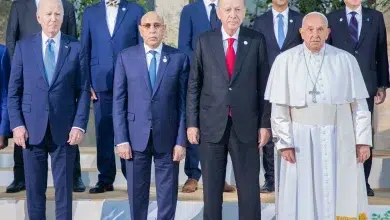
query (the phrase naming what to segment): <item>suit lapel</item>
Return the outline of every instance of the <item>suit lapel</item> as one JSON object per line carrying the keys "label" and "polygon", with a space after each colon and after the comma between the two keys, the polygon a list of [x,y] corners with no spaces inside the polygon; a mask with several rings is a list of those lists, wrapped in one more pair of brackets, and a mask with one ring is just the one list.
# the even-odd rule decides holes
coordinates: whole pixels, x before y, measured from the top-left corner
{"label": "suit lapel", "polygon": [[362,25],[361,32],[360,34],[358,43],[356,47],[358,48],[362,43],[365,37],[370,31],[372,24],[372,19],[373,21],[372,15],[371,15],[367,12],[369,11],[364,8],[362,8]]}
{"label": "suit lapel", "polygon": [[40,72],[43,78],[46,83],[47,87],[49,87],[49,85],[46,77],[44,64],[43,60],[42,43],[42,36],[41,32],[35,35],[37,36],[33,39],[33,51],[35,55],[34,56]]}
{"label": "suit lapel", "polygon": [[138,46],[139,50],[139,55],[138,57],[140,62],[138,63],[141,65],[140,70],[143,71],[142,75],[143,75],[145,83],[150,95],[152,95],[152,90],[150,80],[148,69],[147,60],[145,52],[145,48],[144,48],[143,44],[139,44]]}
{"label": "suit lapel", "polygon": [[344,32],[340,35],[345,37],[348,43],[349,44],[353,47],[356,47],[353,44],[353,43],[348,30],[348,22],[346,14],[346,10],[345,8],[342,10],[340,10],[337,23],[337,30],[341,31],[339,32]]}
{"label": "suit lapel", "polygon": [[112,38],[114,37],[120,26],[120,25],[128,10],[127,7],[127,0],[121,0],[120,4],[119,4],[117,16],[114,29],[112,36]]}
{"label": "suit lapel", "polygon": [[296,32],[295,30],[295,26],[296,20],[291,11],[290,9],[288,15],[288,21],[287,19],[288,25],[288,27],[286,37],[282,47],[283,49],[287,44],[288,46],[289,41],[291,40],[293,36]]}
{"label": "suit lapel", "polygon": [[240,73],[241,68],[247,56],[249,50],[251,46],[252,40],[252,39],[246,36],[244,27],[243,29],[242,27],[239,34],[237,47],[236,58],[232,79],[230,83],[231,85],[236,79]]}
{"label": "suit lapel", "polygon": [[197,8],[199,15],[197,18],[198,20],[202,25],[203,26],[208,28],[206,29],[211,29],[211,25],[209,21],[207,13],[206,8],[203,1],[197,1],[196,4],[197,4]]}
{"label": "suit lapel", "polygon": [[101,26],[101,30],[109,39],[111,38],[110,34],[106,17],[106,10],[105,1],[101,1],[99,4],[98,11],[95,16],[96,22],[97,24]]}
{"label": "suit lapel", "polygon": [[62,68],[70,50],[69,41],[64,35],[61,35],[61,40],[60,45],[59,52],[56,65],[55,72],[54,74],[52,83],[50,87],[55,84],[56,81]]}
{"label": "suit lapel", "polygon": [[163,45],[160,59],[159,64],[158,70],[157,73],[157,77],[154,88],[153,87],[153,92],[152,96],[154,96],[159,87],[164,76],[166,71],[165,71],[168,64],[170,60],[169,57],[169,53],[167,53],[165,45]]}
{"label": "suit lapel", "polygon": [[219,29],[214,32],[214,35],[212,35],[209,44],[210,44],[215,57],[222,71],[219,73],[222,73],[227,82],[229,83],[229,78],[227,70],[225,55],[223,44],[222,34],[220,29]]}
{"label": "suit lapel", "polygon": [[275,34],[273,26],[274,28],[274,21],[272,11],[273,10],[269,10],[266,15],[266,26],[268,26],[268,24],[271,29],[271,31],[267,31],[266,33],[270,35],[271,35],[270,38],[272,42],[271,44],[276,45],[277,48],[279,48],[277,40]]}

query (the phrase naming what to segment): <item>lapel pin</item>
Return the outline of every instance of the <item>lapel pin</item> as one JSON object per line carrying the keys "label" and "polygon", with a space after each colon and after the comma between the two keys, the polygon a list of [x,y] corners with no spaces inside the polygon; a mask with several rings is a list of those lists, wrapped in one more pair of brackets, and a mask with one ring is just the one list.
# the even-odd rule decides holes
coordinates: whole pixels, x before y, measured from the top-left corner
{"label": "lapel pin", "polygon": [[370,18],[365,19],[367,20],[368,23],[370,20]]}
{"label": "lapel pin", "polygon": [[163,58],[163,62],[166,63],[167,61],[167,57],[165,55]]}
{"label": "lapel pin", "polygon": [[125,9],[123,6],[122,11],[126,11],[126,7]]}
{"label": "lapel pin", "polygon": [[243,42],[245,46],[246,45],[249,43],[246,41]]}
{"label": "lapel pin", "polygon": [[68,48],[67,44],[66,46],[65,44],[65,48]]}
{"label": "lapel pin", "polygon": [[291,23],[293,23],[293,20],[291,19],[288,21]]}
{"label": "lapel pin", "polygon": [[343,18],[340,18],[340,22],[344,21],[343,20]]}

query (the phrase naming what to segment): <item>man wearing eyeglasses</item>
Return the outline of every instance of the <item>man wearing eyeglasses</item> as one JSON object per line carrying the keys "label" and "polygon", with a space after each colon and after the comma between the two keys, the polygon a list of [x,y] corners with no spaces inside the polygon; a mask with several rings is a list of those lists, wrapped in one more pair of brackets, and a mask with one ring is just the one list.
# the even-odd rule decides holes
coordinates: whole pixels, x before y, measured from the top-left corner
{"label": "man wearing eyeglasses", "polygon": [[[89,193],[101,193],[114,190],[113,184],[116,174],[116,170],[114,148],[114,138],[112,117],[113,89],[113,79],[114,67],[118,53],[124,49],[139,44],[141,41],[138,30],[138,25],[140,20],[144,13],[144,9],[140,5],[123,0],[104,0],[85,9],[83,16],[81,41],[84,52],[87,57],[88,64],[91,81],[91,96],[94,106],[94,112],[96,133],[97,155],[97,167],[99,171],[98,181],[95,187],[90,189]],[[126,173],[123,159],[121,165],[123,175],[127,174]]]}
{"label": "man wearing eyeglasses", "polygon": [[152,157],[155,165],[155,182],[157,189],[158,219],[174,219],[177,201],[179,164],[181,160],[185,158],[187,138],[186,134],[185,121],[186,95],[189,70],[189,59],[185,54],[176,49],[162,43],[166,27],[163,19],[155,12],[149,12],[141,19],[140,32],[145,43],[124,50],[118,56],[114,77],[113,108],[113,114],[116,151],[120,157],[126,160],[128,195],[130,201],[131,219],[146,220],[148,212]]}

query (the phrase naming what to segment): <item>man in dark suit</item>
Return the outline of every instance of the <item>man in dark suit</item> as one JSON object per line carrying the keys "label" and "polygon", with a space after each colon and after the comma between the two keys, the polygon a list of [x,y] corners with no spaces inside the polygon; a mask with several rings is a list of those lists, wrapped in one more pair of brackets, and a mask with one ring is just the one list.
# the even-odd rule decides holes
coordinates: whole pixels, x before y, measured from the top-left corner
{"label": "man in dark suit", "polygon": [[77,146],[82,141],[87,126],[89,114],[90,96],[89,82],[80,44],[76,39],[60,32],[61,25],[63,18],[63,9],[61,0],[40,0],[37,12],[37,18],[42,27],[42,31],[17,42],[14,55],[9,83],[8,104],[9,116],[14,142],[19,146],[23,147],[23,157],[25,165],[27,205],[29,220],[39,220],[46,219],[46,197],[48,166],[48,153],[51,158],[51,166],[55,190],[56,220],[72,220],[72,201],[73,169]]}
{"label": "man in dark suit", "polygon": [[[378,105],[384,102],[386,95],[386,89],[390,86],[389,77],[389,71],[387,45],[386,29],[382,13],[376,10],[362,7],[360,0],[345,0],[346,7],[328,14],[329,26],[331,30],[328,43],[334,46],[347,51],[356,57],[360,67],[370,98],[366,99],[370,110],[373,114],[374,103]],[[364,162],[364,169],[368,196],[374,196],[374,192],[369,185],[368,180],[371,169],[372,161],[372,151],[369,159]]]}
{"label": "man in dark suit", "polygon": [[140,30],[144,43],[125,50],[118,55],[114,80],[114,90],[113,113],[115,139],[117,152],[121,158],[126,160],[128,186],[128,192],[130,203],[131,219],[146,220],[148,212],[152,157],[154,158],[157,193],[158,215],[157,219],[174,219],[177,200],[179,163],[185,156],[187,140],[185,126],[185,119],[186,97],[189,67],[189,59],[185,54],[176,49],[162,43],[165,30],[164,20],[154,12],[149,12],[141,19]]}
{"label": "man in dark suit", "polygon": [[[40,0],[16,0],[12,2],[11,9],[9,16],[6,37],[6,43],[11,59],[14,53],[16,42],[23,39],[28,36],[41,31],[41,27],[36,18],[37,7]],[[25,185],[24,168],[22,150],[21,146],[14,145],[14,180],[7,188],[7,193],[15,193],[25,189]],[[73,4],[65,0],[62,1],[64,9],[64,17],[60,32],[71,36],[77,39],[77,29],[75,15],[75,10]],[[86,188],[83,183],[81,177],[80,156],[79,149],[77,149],[74,170],[74,192],[83,192]]]}
{"label": "man in dark suit", "polygon": [[[195,2],[187,5],[182,9],[179,27],[179,35],[178,48],[183,52],[191,59],[192,59],[197,37],[203,32],[214,29],[221,28],[221,22],[217,16],[216,11],[218,4],[218,0],[198,0]],[[188,178],[183,186],[182,191],[188,193],[196,191],[198,186],[198,182],[201,176],[201,171],[199,167],[198,145],[189,144],[188,143],[184,170]],[[233,187],[225,182],[224,192],[231,192],[235,190]]]}
{"label": "man in dark suit", "polygon": [[[90,189],[89,193],[101,193],[114,190],[113,184],[116,174],[116,169],[114,149],[114,137],[112,115],[113,91],[113,75],[115,68],[116,59],[119,52],[128,47],[136,45],[141,41],[138,30],[138,25],[140,20],[144,13],[144,9],[140,5],[123,0],[104,0],[85,9],[83,17],[82,26],[81,41],[83,49],[87,57],[87,61],[91,80],[91,90],[94,107],[95,126],[96,130],[97,156],[97,167],[99,171],[98,181],[94,188]],[[122,173],[126,176],[124,161],[121,160]]]}
{"label": "man in dark suit", "polygon": [[239,220],[260,220],[259,170],[260,172],[259,149],[268,142],[270,135],[270,103],[264,100],[264,92],[268,77],[269,69],[265,38],[262,34],[240,25],[245,17],[245,9],[244,0],[219,0],[218,16],[222,22],[222,28],[202,33],[197,41],[189,79],[187,99],[187,133],[190,144],[200,144],[199,148],[204,190],[204,219],[222,220],[222,198],[228,151],[230,154],[237,185],[239,203]]}
{"label": "man in dark suit", "polygon": [[[299,13],[293,10],[288,7],[288,0],[272,0],[272,9],[255,19],[253,28],[263,34],[266,42],[269,65],[271,67],[277,55],[278,55],[284,51],[289,49],[302,43],[302,40],[299,33],[299,29],[302,24],[302,20],[303,16]],[[269,193],[275,191],[274,172],[274,143],[270,140],[263,148],[263,165],[265,172],[265,183],[260,192]]]}
{"label": "man in dark suit", "polygon": [[11,135],[10,129],[9,126],[9,120],[7,106],[7,101],[8,85],[10,70],[10,64],[9,57],[7,49],[4,45],[0,45],[0,150],[6,148],[8,145],[8,139]]}

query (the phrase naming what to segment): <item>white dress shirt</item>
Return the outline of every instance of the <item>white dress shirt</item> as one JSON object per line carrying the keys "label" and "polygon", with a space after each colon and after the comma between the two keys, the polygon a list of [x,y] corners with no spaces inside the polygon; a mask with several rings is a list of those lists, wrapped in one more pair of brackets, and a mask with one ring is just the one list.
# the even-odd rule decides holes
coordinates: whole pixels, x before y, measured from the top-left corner
{"label": "white dress shirt", "polygon": [[283,26],[284,34],[285,38],[288,30],[288,16],[289,8],[287,7],[284,11],[280,13],[278,12],[273,8],[272,9],[273,18],[274,32],[276,39],[278,39],[278,28],[279,18],[277,16],[280,14],[284,15],[283,16]]}
{"label": "white dress shirt", "polygon": [[39,0],[35,0],[35,2],[38,9]]}
{"label": "white dress shirt", "polygon": [[228,38],[234,38],[235,40],[233,44],[234,52],[237,53],[238,41],[239,31],[240,33],[240,28],[238,28],[236,32],[233,36],[229,36],[225,31],[222,26],[221,29],[223,40],[223,45],[225,54],[225,56],[227,51],[228,45]]}
{"label": "white dress shirt", "polygon": [[352,15],[351,16],[350,12],[355,11],[357,14],[355,16],[357,20],[358,24],[358,38],[360,38],[360,34],[362,26],[362,6],[360,5],[356,10],[352,10],[347,7],[346,8],[346,14],[348,22],[349,25]]}
{"label": "white dress shirt", "polygon": [[212,6],[209,5],[213,3],[217,6],[216,7],[218,6],[218,1],[220,0],[203,0],[206,10],[208,18],[209,21],[210,19],[210,17]]}
{"label": "white dress shirt", "polygon": [[[57,63],[60,46],[61,38],[61,31],[60,31],[52,38],[54,42],[53,44],[52,44],[54,48],[53,47],[54,51],[55,59],[55,64]],[[45,53],[47,45],[48,45],[47,42],[49,38],[42,30],[42,52],[43,58],[45,57]]]}
{"label": "white dress shirt", "polygon": [[162,51],[163,44],[161,42],[160,44],[156,49],[152,49],[148,46],[145,43],[144,45],[148,69],[149,69],[150,64],[153,57],[153,56],[149,51],[153,50],[157,52],[155,56],[156,56],[156,76],[158,73],[158,69],[160,62],[161,55]]}
{"label": "white dress shirt", "polygon": [[[118,12],[118,8],[120,7],[108,6],[107,6],[106,2],[109,0],[105,0],[106,14],[106,19],[108,27],[109,32],[111,36],[112,36],[114,29]],[[116,0],[118,1],[120,0]]]}

